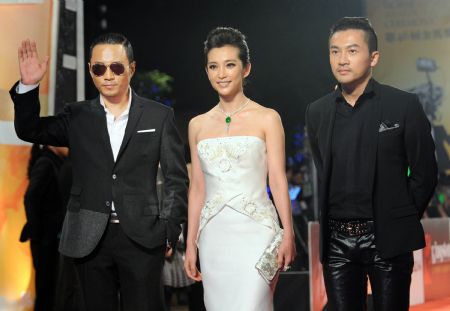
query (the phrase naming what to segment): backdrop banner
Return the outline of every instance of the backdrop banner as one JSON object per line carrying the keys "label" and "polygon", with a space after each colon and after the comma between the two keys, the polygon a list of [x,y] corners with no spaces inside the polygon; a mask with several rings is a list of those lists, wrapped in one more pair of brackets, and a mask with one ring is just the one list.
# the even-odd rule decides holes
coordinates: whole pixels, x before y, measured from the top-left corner
{"label": "backdrop banner", "polygon": [[422,221],[426,234],[427,246],[424,251],[423,261],[425,301],[433,300],[448,297],[450,296],[450,267],[450,220],[448,219],[426,219]]}
{"label": "backdrop banner", "polygon": [[[27,184],[26,174],[30,150],[30,146],[17,138],[13,126],[13,105],[8,92],[11,87],[20,77],[18,68],[17,53],[21,40],[28,38],[37,41],[39,57],[51,56],[51,32],[53,4],[51,0],[33,1],[24,1],[0,1],[0,40],[2,44],[0,51],[0,111],[0,255],[0,310],[32,310],[34,294],[33,270],[30,252],[28,243],[20,243],[19,238],[21,230],[25,222],[25,216],[23,204],[23,197]],[[40,96],[43,116],[48,112],[49,78],[48,74],[40,84]]]}
{"label": "backdrop banner", "polygon": [[309,222],[308,225],[309,266],[310,286],[310,301],[311,311],[322,311],[327,301],[324,282],[323,277],[323,271],[319,256],[319,222]]}
{"label": "backdrop banner", "polygon": [[378,35],[380,55],[380,60],[374,72],[375,77],[379,82],[397,87],[417,94],[433,127],[433,133],[435,140],[441,183],[448,184],[449,182],[446,177],[450,174],[450,161],[449,154],[450,148],[450,104],[449,99],[450,79],[445,78],[450,75],[450,2],[446,0],[366,0],[367,16],[371,21]]}

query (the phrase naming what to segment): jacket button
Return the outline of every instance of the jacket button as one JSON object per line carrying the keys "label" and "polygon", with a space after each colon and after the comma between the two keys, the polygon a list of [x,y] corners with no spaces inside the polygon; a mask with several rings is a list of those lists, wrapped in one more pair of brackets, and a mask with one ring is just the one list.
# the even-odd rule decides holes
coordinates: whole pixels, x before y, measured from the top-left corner
{"label": "jacket button", "polygon": [[108,201],[105,202],[106,206],[110,207],[108,206],[110,206],[110,202]]}
{"label": "jacket button", "polygon": [[113,174],[112,177],[114,180],[118,177],[117,176],[116,174]]}

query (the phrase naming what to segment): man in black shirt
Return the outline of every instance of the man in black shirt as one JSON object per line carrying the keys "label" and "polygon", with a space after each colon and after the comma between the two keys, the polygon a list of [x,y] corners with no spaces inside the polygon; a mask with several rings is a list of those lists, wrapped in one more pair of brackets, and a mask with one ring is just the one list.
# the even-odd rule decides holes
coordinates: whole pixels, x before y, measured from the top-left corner
{"label": "man in black shirt", "polygon": [[372,71],[379,59],[376,34],[367,18],[347,17],[338,21],[331,29],[329,48],[331,69],[338,82],[335,91],[310,104],[306,112],[307,131],[318,173],[319,187],[320,227],[321,231],[320,248],[329,307],[333,310],[366,310],[367,278],[370,279],[376,310],[409,310],[409,290],[413,265],[412,251],[425,247],[424,235],[420,219],[432,195],[437,182],[437,168],[434,152],[434,144],[430,131],[430,125],[416,96],[379,83],[372,78]]}

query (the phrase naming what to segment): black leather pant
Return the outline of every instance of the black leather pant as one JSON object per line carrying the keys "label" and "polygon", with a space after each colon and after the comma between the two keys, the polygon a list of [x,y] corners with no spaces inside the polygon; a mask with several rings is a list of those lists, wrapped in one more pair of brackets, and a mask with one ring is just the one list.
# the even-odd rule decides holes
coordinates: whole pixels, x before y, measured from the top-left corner
{"label": "black leather pant", "polygon": [[327,253],[323,267],[324,278],[328,301],[328,310],[339,311],[361,311],[367,309],[367,279],[370,279],[375,311],[405,311],[409,309],[409,294],[413,264],[413,256],[411,252],[387,259],[381,258],[375,248],[375,236],[372,229],[369,233],[354,236],[331,230]]}

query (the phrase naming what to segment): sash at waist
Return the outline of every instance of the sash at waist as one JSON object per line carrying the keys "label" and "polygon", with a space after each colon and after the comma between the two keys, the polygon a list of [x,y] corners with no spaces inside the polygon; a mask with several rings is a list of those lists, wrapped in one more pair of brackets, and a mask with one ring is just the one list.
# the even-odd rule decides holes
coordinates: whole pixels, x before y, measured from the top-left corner
{"label": "sash at waist", "polygon": [[275,208],[272,202],[267,197],[261,198],[251,198],[250,196],[243,193],[229,195],[225,195],[219,192],[210,197],[206,202],[201,212],[198,235],[200,235],[201,231],[213,217],[219,213],[225,206],[227,206],[251,218],[255,221],[277,232],[279,228],[278,216]]}

